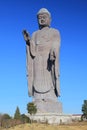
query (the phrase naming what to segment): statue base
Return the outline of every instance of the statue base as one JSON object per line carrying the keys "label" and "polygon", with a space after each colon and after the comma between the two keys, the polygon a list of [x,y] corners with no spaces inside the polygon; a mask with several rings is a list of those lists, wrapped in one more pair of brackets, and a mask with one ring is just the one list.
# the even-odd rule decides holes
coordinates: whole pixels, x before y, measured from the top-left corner
{"label": "statue base", "polygon": [[36,101],[34,102],[37,107],[37,113],[62,113],[62,103],[57,101],[53,102],[55,101],[46,101],[42,100],[40,101]]}
{"label": "statue base", "polygon": [[73,120],[77,121],[76,120],[78,121],[81,120],[81,114],[80,116],[76,116],[69,114],[65,114],[61,113],[63,114],[53,113],[36,113],[36,114],[31,116],[30,114],[27,114],[28,117],[34,121],[38,121],[36,122],[41,123],[55,124],[59,125],[60,124],[69,124],[73,122]]}

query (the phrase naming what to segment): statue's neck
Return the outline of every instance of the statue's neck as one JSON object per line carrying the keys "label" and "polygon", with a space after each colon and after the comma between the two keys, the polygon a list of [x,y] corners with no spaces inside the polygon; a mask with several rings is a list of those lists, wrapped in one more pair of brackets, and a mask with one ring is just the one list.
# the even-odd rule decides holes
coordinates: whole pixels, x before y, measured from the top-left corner
{"label": "statue's neck", "polygon": [[40,30],[44,28],[50,28],[50,26],[46,25],[40,25],[39,28]]}

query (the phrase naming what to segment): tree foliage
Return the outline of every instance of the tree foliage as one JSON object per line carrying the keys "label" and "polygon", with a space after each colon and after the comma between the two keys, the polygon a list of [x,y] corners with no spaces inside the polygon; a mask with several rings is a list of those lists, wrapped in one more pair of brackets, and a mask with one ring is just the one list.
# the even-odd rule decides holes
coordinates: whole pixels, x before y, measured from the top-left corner
{"label": "tree foliage", "polygon": [[32,102],[30,103],[28,103],[27,106],[28,114],[29,112],[31,116],[32,115],[36,113],[37,111],[36,105]]}
{"label": "tree foliage", "polygon": [[6,113],[7,114],[3,114],[2,117],[4,119],[11,119],[11,116],[10,115]]}
{"label": "tree foliage", "polygon": [[20,111],[18,105],[17,107],[14,115],[14,119],[20,119],[21,117]]}
{"label": "tree foliage", "polygon": [[21,117],[22,124],[23,123],[29,123],[30,122],[30,118],[25,115],[26,114],[22,114]]}
{"label": "tree foliage", "polygon": [[82,116],[87,119],[87,100],[84,100],[84,102],[82,106],[82,110],[83,114]]}

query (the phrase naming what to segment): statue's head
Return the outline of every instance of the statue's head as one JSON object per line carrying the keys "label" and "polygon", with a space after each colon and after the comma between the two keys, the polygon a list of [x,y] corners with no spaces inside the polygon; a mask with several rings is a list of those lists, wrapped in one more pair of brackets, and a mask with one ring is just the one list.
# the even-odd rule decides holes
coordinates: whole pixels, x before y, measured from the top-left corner
{"label": "statue's head", "polygon": [[40,29],[47,26],[49,27],[50,25],[51,19],[51,15],[49,11],[45,8],[42,8],[38,11],[37,16],[39,27]]}

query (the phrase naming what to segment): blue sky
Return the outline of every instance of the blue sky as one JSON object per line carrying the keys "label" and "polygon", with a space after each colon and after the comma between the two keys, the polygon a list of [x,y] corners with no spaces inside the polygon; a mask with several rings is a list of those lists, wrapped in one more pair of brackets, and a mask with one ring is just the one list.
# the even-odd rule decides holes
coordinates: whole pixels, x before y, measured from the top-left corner
{"label": "blue sky", "polygon": [[17,106],[20,108],[20,112],[23,113],[27,113],[26,107],[28,102],[32,101],[32,98],[28,97],[28,91],[26,73],[26,45],[22,35],[22,30],[26,28],[30,33],[31,36],[33,34],[32,33],[38,29],[38,27],[36,15],[39,9],[43,7],[47,8],[51,13],[52,15],[52,20],[51,27],[55,28],[59,30],[61,35],[61,39],[60,62],[60,81],[61,97],[57,99],[62,102],[63,106],[63,113],[67,114],[80,113],[81,113],[81,109],[83,102],[84,99],[87,99],[87,0],[31,0],[33,1],[27,0],[0,0],[0,113],[7,113],[11,115],[14,115],[15,110]]}

